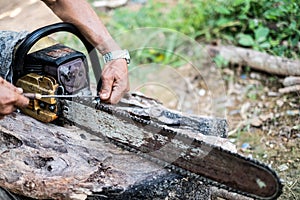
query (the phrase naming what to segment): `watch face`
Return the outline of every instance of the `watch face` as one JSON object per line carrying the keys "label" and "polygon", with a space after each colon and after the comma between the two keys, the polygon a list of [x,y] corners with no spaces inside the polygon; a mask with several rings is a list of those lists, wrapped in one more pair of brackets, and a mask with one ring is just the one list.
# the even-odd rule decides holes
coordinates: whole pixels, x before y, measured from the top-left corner
{"label": "watch face", "polygon": [[109,62],[109,61],[113,60],[111,52],[108,53],[103,56],[104,58],[105,63]]}

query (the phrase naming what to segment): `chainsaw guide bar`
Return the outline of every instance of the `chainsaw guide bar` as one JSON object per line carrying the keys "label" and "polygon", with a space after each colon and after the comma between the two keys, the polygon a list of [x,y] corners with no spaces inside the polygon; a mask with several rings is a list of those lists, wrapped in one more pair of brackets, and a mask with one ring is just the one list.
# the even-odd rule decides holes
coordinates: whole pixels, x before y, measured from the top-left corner
{"label": "chainsaw guide bar", "polygon": [[[115,106],[101,103],[96,100],[85,98],[77,98],[73,101],[63,100],[64,110],[64,117],[90,133],[105,139],[126,150],[133,152],[174,172],[195,177],[204,183],[236,193],[256,199],[265,200],[277,199],[282,194],[282,184],[275,171],[264,164],[250,158],[244,157],[238,154],[190,137],[188,135],[178,132],[173,128],[164,124],[157,123],[148,116],[138,116],[131,112],[127,112]],[[121,131],[128,128],[128,124],[133,124],[136,129],[142,134],[140,135],[123,135],[129,132]],[[112,122],[116,122],[114,127],[106,125],[105,120]],[[89,116],[87,120],[85,116]]]}

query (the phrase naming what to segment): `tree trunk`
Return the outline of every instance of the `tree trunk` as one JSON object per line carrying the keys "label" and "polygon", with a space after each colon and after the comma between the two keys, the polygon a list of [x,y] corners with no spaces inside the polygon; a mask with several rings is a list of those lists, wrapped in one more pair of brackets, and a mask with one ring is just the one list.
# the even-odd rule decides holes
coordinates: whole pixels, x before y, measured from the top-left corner
{"label": "tree trunk", "polygon": [[[0,185],[13,193],[39,199],[146,199],[162,198],[177,199],[210,199],[210,189],[200,181],[192,177],[181,175],[171,172],[163,167],[124,149],[122,149],[107,141],[105,137],[98,137],[75,126],[66,125],[63,127],[52,124],[44,124],[20,113],[16,113],[0,121]],[[184,116],[195,124],[191,126],[182,126],[183,133],[187,131],[197,137],[208,142],[212,142],[216,145],[224,145],[233,150],[235,148],[226,139],[214,136],[205,136],[198,133],[200,129],[192,133],[191,127],[197,127],[195,116]],[[113,114],[105,119],[105,113],[97,124],[99,130],[104,135],[115,129],[119,125],[118,119]],[[138,136],[141,130],[131,124],[127,124],[122,130],[131,134]],[[202,126],[203,119],[207,122],[216,119],[202,117],[198,125]],[[82,116],[82,120],[92,120],[87,116]],[[222,136],[227,134],[221,131],[217,133]],[[154,118],[159,121],[164,119]],[[226,127],[226,122],[221,124]],[[228,130],[224,126],[223,131]],[[126,110],[123,105],[121,109]],[[139,104],[136,108],[141,108]],[[128,107],[133,108],[132,104]]]}

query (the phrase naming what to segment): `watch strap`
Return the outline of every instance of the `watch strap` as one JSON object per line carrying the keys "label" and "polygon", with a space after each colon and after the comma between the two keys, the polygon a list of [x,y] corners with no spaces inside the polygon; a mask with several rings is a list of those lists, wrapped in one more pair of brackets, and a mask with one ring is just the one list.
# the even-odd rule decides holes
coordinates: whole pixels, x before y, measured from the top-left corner
{"label": "watch strap", "polygon": [[125,59],[128,65],[130,62],[130,55],[128,51],[128,50],[124,49],[126,50],[118,50],[110,52],[107,53],[103,55],[104,64],[106,64],[106,63],[116,59]]}

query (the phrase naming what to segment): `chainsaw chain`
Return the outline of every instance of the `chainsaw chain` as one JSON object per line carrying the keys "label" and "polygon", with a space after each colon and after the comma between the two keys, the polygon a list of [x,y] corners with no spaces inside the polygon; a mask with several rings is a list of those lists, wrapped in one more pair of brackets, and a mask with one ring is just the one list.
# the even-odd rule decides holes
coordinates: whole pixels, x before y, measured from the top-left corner
{"label": "chainsaw chain", "polygon": [[[172,164],[154,157],[146,153],[144,153],[134,148],[113,139],[109,139],[113,144],[123,149],[136,154],[144,158],[161,166],[170,171],[199,180],[202,184],[208,185],[227,190],[227,191],[239,194],[256,199],[263,200],[267,200],[276,199],[282,192],[282,184],[275,171],[268,166],[256,160],[252,159],[248,157],[244,157],[238,154],[229,151],[202,141],[196,140],[192,140],[200,145],[205,145],[211,148],[217,149],[220,151],[225,152],[235,157],[243,159],[247,161],[251,162],[257,166],[268,169],[277,179],[279,186],[276,196],[264,198],[235,189],[232,188],[224,184],[214,181],[210,179],[194,173],[180,167],[173,165]],[[157,123],[153,123],[150,119],[145,119],[141,117],[129,114],[125,111],[113,109],[112,105],[100,103],[99,101],[93,101],[91,104],[91,101],[81,100],[80,102],[87,106],[88,106],[115,116],[120,119],[130,122],[134,121],[142,125],[146,125],[158,130],[162,133],[166,133],[180,136],[181,138],[192,139],[186,135],[169,128],[169,127]]]}

